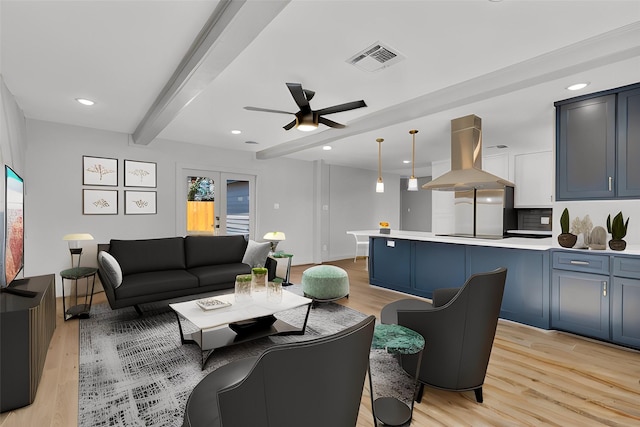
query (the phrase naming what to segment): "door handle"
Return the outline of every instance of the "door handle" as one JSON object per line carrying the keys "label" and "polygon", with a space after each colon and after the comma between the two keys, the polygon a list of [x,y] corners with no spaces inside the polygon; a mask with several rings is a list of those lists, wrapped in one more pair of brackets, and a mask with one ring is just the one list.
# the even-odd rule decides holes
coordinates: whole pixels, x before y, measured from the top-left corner
{"label": "door handle", "polygon": [[602,282],[603,286],[603,297],[606,297],[607,295],[607,282],[605,281]]}
{"label": "door handle", "polygon": [[608,177],[608,191],[612,191],[612,182],[613,178],[611,177],[612,176]]}

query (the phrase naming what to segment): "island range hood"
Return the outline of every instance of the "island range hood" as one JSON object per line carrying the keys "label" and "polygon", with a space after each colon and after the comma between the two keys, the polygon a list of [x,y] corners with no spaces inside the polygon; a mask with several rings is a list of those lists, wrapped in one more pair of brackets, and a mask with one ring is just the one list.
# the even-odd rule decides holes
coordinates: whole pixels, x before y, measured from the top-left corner
{"label": "island range hood", "polygon": [[423,189],[446,191],[463,191],[475,189],[503,189],[507,187],[514,187],[514,184],[502,178],[482,170],[482,139],[481,118],[474,115],[469,115],[451,120],[451,171],[423,185]]}

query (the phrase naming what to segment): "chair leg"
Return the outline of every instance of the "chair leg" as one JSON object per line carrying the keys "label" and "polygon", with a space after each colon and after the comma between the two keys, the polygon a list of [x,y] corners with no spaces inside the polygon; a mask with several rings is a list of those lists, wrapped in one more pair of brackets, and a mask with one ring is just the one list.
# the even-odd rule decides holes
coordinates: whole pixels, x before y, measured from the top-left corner
{"label": "chair leg", "polygon": [[415,400],[417,403],[421,403],[422,395],[423,397],[424,388],[424,384],[422,383],[420,383],[419,387]]}
{"label": "chair leg", "polygon": [[483,403],[483,400],[482,387],[480,387],[475,389],[474,390],[475,396],[478,403]]}

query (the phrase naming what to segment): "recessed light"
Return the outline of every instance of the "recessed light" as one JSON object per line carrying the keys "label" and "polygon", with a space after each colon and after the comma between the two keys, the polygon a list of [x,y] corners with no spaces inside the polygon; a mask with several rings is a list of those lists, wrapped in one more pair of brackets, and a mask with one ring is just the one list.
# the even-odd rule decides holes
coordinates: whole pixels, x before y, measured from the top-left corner
{"label": "recessed light", "polygon": [[83,105],[87,106],[91,106],[95,104],[95,102],[91,100],[83,98],[76,98],[75,100]]}
{"label": "recessed light", "polygon": [[568,90],[574,91],[579,90],[584,88],[590,84],[589,82],[585,82],[583,83],[579,83],[571,85],[566,88]]}
{"label": "recessed light", "polygon": [[407,164],[411,163],[411,160],[403,160],[402,162],[405,164]]}
{"label": "recessed light", "polygon": [[243,132],[240,130],[231,130],[231,133],[235,135],[241,134]]}
{"label": "recessed light", "polygon": [[324,146],[321,148],[325,151],[333,150],[332,149],[332,147],[330,146]]}

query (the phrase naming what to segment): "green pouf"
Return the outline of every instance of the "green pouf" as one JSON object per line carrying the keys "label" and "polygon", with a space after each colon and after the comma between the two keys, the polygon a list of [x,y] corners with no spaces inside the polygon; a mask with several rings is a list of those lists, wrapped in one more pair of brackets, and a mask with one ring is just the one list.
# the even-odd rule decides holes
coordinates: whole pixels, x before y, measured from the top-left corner
{"label": "green pouf", "polygon": [[302,277],[302,287],[304,294],[308,297],[318,301],[327,301],[336,300],[349,295],[349,281],[347,273],[344,269],[335,266],[327,265],[318,265],[310,268],[304,271]]}

